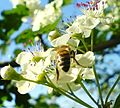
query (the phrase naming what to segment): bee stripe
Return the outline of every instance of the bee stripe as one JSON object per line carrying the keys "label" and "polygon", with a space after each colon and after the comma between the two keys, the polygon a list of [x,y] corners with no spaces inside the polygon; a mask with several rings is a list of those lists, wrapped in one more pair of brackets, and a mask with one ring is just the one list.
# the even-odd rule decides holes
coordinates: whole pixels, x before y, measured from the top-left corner
{"label": "bee stripe", "polygon": [[59,51],[58,54],[61,56],[65,56],[65,55],[69,56],[70,55],[68,51],[64,50],[63,51]]}
{"label": "bee stripe", "polygon": [[65,66],[69,65],[70,67],[70,60],[65,60],[67,61],[62,61],[60,64],[60,66]]}
{"label": "bee stripe", "polygon": [[69,72],[68,71],[70,67],[69,64],[68,66],[62,67],[62,71],[63,69],[65,72]]}

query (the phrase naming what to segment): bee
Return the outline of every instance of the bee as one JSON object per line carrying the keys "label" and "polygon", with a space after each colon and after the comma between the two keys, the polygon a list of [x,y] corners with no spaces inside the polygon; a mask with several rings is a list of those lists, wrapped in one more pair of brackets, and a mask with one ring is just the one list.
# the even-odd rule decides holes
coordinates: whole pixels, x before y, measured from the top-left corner
{"label": "bee", "polygon": [[55,47],[56,54],[57,52],[56,61],[56,66],[57,80],[59,79],[59,74],[58,67],[62,67],[61,68],[64,72],[68,72],[70,68],[71,62],[71,58],[73,58],[78,65],[79,65],[79,64],[75,58],[75,52],[72,50],[71,50],[69,46],[65,45],[62,45],[60,46],[56,48]]}

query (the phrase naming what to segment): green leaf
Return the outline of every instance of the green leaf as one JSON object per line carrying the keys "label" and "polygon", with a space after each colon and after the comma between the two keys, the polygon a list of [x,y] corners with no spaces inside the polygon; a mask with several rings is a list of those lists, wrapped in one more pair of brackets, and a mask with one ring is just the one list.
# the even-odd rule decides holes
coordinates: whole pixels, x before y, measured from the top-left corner
{"label": "green leaf", "polygon": [[29,13],[28,9],[24,6],[22,5],[18,5],[17,7],[11,10],[7,10],[2,12],[2,15],[4,19],[2,21],[3,25],[2,23],[2,28],[6,29],[6,32],[10,30],[11,29],[17,30],[20,26],[22,22],[21,19],[23,16],[27,16]]}
{"label": "green leaf", "polygon": [[0,45],[1,54],[4,55],[8,49],[7,46],[10,44],[6,44],[4,43]]}
{"label": "green leaf", "polygon": [[20,49],[16,49],[14,52],[15,57],[21,52],[23,51]]}
{"label": "green leaf", "polygon": [[63,0],[63,7],[64,5],[68,5],[73,2],[72,1],[72,0]]}
{"label": "green leaf", "polygon": [[119,93],[118,97],[117,97],[113,108],[120,108],[120,95]]}
{"label": "green leaf", "polygon": [[17,44],[20,43],[25,43],[26,45],[31,44],[30,41],[33,42],[35,36],[31,29],[28,29],[24,31],[18,36],[17,36],[15,40]]}
{"label": "green leaf", "polygon": [[51,104],[50,103],[49,108],[60,108],[60,106],[56,104]]}
{"label": "green leaf", "polygon": [[13,10],[6,10],[1,13],[1,14],[3,18],[3,19],[0,20],[0,39],[4,40],[5,41],[9,40],[10,36],[17,30],[18,30],[22,23],[21,18],[25,16],[28,16],[29,15],[29,11],[26,7],[22,5],[18,5],[17,7],[12,9]]}
{"label": "green leaf", "polygon": [[55,29],[59,22],[61,18],[60,16],[55,22],[44,27],[39,30],[40,31],[35,32],[35,34],[41,34],[48,33],[53,30]]}

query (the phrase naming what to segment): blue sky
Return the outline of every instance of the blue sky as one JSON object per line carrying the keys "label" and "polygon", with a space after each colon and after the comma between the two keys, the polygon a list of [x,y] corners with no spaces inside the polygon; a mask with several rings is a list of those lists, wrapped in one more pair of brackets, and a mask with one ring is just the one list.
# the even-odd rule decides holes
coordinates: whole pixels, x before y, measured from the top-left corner
{"label": "blue sky", "polygon": [[[108,71],[108,72],[112,73],[114,71],[112,70],[119,69],[120,69],[120,65],[119,60],[120,62],[120,56],[115,54],[111,55],[110,53],[110,55],[105,57],[104,61],[107,63]],[[74,15],[72,16],[80,14],[80,11],[75,7],[75,3],[81,0],[74,0],[73,4],[67,7],[64,7],[63,10],[64,20],[65,20],[71,16]],[[55,102],[59,103],[62,107],[63,108],[69,108],[67,107],[71,108],[73,107],[77,108],[81,108],[79,107],[81,106],[76,103],[68,99],[68,98],[61,97]],[[5,56],[1,56],[1,53],[0,56],[0,61],[7,61],[11,59],[9,58],[13,56],[12,55],[14,48],[19,47],[23,47],[20,45],[16,46],[14,42],[12,42],[9,49],[8,50],[7,54]],[[38,85],[34,90],[30,92],[31,96],[34,98],[35,98],[40,94],[44,93],[45,95],[47,92],[47,88],[43,86]],[[0,0],[1,1],[0,4],[0,12],[7,9],[11,9],[12,8],[12,4],[8,1],[10,0]],[[76,94],[80,95],[81,99],[85,100],[87,102],[92,104],[92,102],[91,101],[87,101],[89,100],[87,96],[84,94],[82,90],[81,90],[76,93]],[[25,24],[23,24],[21,28],[14,34],[13,35],[12,37],[14,37],[29,26]],[[120,46],[119,46],[115,49],[120,50]],[[99,67],[102,68],[105,66],[105,65],[104,64]],[[62,103],[64,102],[65,104],[63,105]],[[15,102],[11,103],[14,104],[14,103]],[[12,46],[12,51],[11,49]],[[96,92],[95,95],[96,97]],[[43,1],[45,0],[41,0]],[[1,19],[1,15],[0,17]],[[111,62],[112,60],[112,64]],[[83,106],[82,108],[84,108]],[[70,106],[72,107],[69,107]]]}

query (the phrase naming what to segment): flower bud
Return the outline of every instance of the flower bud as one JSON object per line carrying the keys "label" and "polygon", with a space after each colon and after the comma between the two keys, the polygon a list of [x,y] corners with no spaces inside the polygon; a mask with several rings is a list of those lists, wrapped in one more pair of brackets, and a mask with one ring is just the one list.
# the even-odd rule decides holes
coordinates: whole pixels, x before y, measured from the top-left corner
{"label": "flower bud", "polygon": [[55,31],[51,31],[48,35],[48,39],[51,41],[57,38],[61,35],[58,30],[53,30]]}
{"label": "flower bud", "polygon": [[4,67],[0,70],[0,74],[3,79],[8,80],[15,80],[20,81],[18,80],[23,80],[24,78],[19,74],[9,65]]}
{"label": "flower bud", "polygon": [[38,82],[45,83],[46,82],[45,75],[46,74],[42,73],[38,76],[37,80]]}

